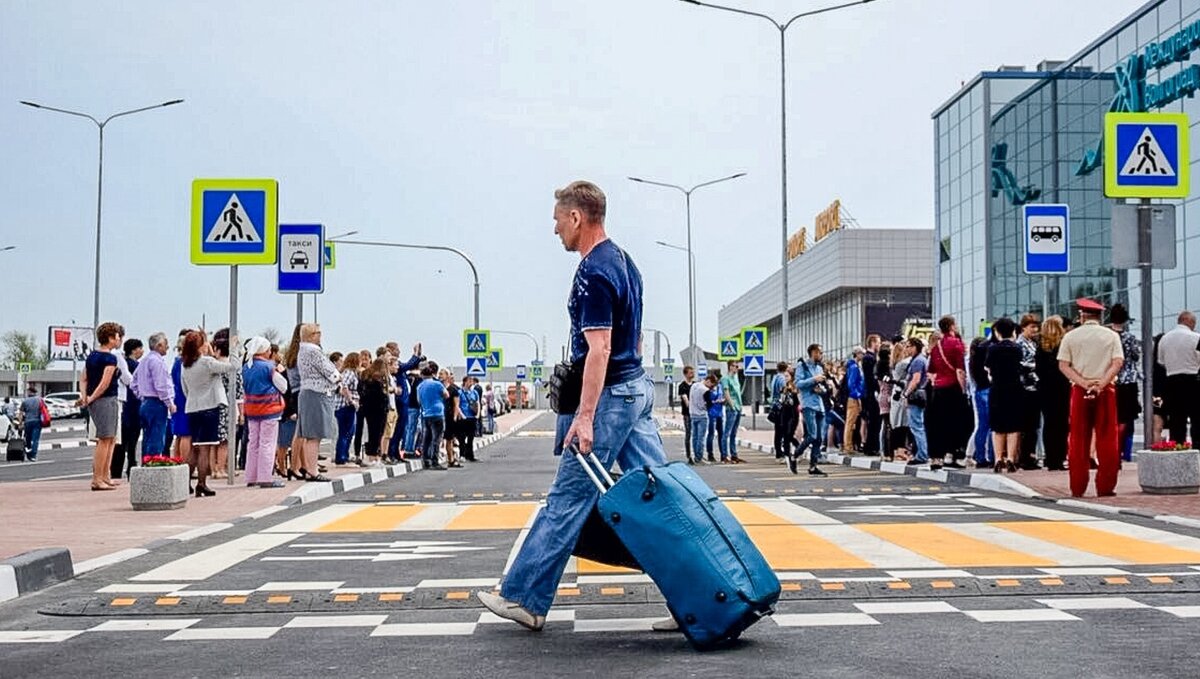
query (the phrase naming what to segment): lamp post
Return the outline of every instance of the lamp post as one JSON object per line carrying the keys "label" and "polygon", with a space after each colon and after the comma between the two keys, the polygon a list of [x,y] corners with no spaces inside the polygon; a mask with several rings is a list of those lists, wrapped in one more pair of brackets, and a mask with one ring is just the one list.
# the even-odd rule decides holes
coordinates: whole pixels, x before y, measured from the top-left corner
{"label": "lamp post", "polygon": [[786,33],[793,23],[802,18],[834,11],[868,3],[875,0],[857,0],[801,13],[782,23],[765,14],[696,0],[679,0],[690,4],[760,18],[769,22],[779,31],[780,59],[781,132],[781,226],[782,310],[781,314],[782,354],[784,358],[791,356],[789,325],[789,296],[787,243],[789,238],[788,227],[787,150],[786,44]]}
{"label": "lamp post", "polygon": [[[297,325],[302,324],[303,306],[303,293],[297,293]],[[338,238],[343,238],[358,234],[357,229],[326,238],[325,242],[336,242]],[[318,307],[317,303],[318,297],[318,293],[313,293],[314,324],[318,322]],[[321,255],[322,262],[321,264],[324,268],[324,251]]]}
{"label": "lamp post", "polygon": [[[689,344],[695,346],[695,308],[696,304],[694,278],[689,275],[688,289],[689,305]],[[690,251],[685,247],[660,240],[656,240],[656,244],[662,247],[682,252],[688,256],[689,260],[689,272],[695,269],[695,260],[694,253]]]}
{"label": "lamp post", "polygon": [[96,214],[96,235],[93,303],[93,331],[99,324],[100,269],[101,247],[103,172],[104,130],[107,124],[117,118],[182,103],[184,99],[177,99],[158,104],[120,112],[110,115],[102,121],[86,113],[47,106],[28,101],[20,101],[21,104],[34,108],[88,119],[97,126],[99,142]]}
{"label": "lamp post", "polygon": [[687,246],[685,250],[689,255],[688,270],[689,292],[689,347],[696,347],[695,275],[694,270],[694,259],[692,247],[691,210],[691,194],[701,188],[736,179],[745,176],[745,171],[736,174],[709,181],[704,182],[688,188],[677,185],[635,177],[627,177],[632,181],[677,190],[684,194],[686,209]]}
{"label": "lamp post", "polygon": [[15,250],[17,246],[13,245],[9,245],[1,248],[0,247],[0,252],[5,252]]}
{"label": "lamp post", "polygon": [[474,311],[473,318],[474,328],[480,328],[480,286],[478,272],[475,264],[468,255],[459,249],[448,246],[413,244],[391,242],[369,241],[337,240],[340,245],[352,245],[372,247],[415,249],[450,252],[462,258],[469,265],[474,279],[473,302]]}
{"label": "lamp post", "polygon": [[535,360],[540,360],[540,347],[537,339],[533,334],[521,331],[499,330],[491,330],[490,332],[493,334],[514,335],[527,337],[533,344],[535,351]]}
{"label": "lamp post", "polygon": [[[665,332],[655,329],[643,326],[643,331],[654,333],[657,339],[660,335],[665,340],[667,347],[667,354],[669,357],[673,356],[670,339]],[[674,408],[674,393],[672,389],[667,388],[668,404],[669,408]],[[661,357],[656,353],[656,365],[661,368]],[[670,247],[674,247],[667,244],[659,242]]]}

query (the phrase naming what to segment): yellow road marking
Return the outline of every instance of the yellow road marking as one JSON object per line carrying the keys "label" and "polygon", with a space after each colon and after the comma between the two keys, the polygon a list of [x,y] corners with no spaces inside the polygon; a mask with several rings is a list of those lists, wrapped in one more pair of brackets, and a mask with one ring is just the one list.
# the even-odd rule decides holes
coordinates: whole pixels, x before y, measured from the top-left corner
{"label": "yellow road marking", "polygon": [[414,517],[424,509],[418,505],[409,505],[401,506],[390,505],[386,506],[369,506],[320,527],[315,531],[320,533],[357,532],[387,532],[396,531],[403,522]]}
{"label": "yellow road marking", "polygon": [[335,602],[357,602],[359,598],[359,594],[349,593],[345,593],[341,594],[337,594],[333,597]]}
{"label": "yellow road marking", "polygon": [[248,598],[249,597],[243,596],[227,596],[222,599],[222,603],[227,604],[245,604]]}
{"label": "yellow road marking", "polygon": [[581,590],[574,588],[564,588],[558,590],[557,593],[560,596],[581,596]]}
{"label": "yellow road marking", "polygon": [[403,600],[404,594],[402,593],[381,593],[378,598],[380,602],[397,602]]}
{"label": "yellow road marking", "polygon": [[905,524],[861,524],[854,526],[863,531],[949,566],[962,567],[981,566],[1055,566],[1056,562],[998,546],[994,544],[975,539],[936,524],[920,523]]}
{"label": "yellow road marking", "polygon": [[743,526],[760,525],[792,525],[791,522],[751,502],[725,503],[725,505]]}
{"label": "yellow road marking", "polygon": [[933,581],[930,586],[935,589],[950,589],[955,587],[955,584],[951,581]]}
{"label": "yellow road marking", "polygon": [[1105,584],[1112,585],[1126,585],[1130,584],[1129,579],[1124,577],[1105,577],[1104,580]]}
{"label": "yellow road marking", "polygon": [[446,530],[450,531],[467,530],[518,530],[526,526],[530,518],[538,508],[538,503],[509,503],[497,505],[475,505],[469,506],[446,526]]}
{"label": "yellow road marking", "polygon": [[624,595],[625,591],[623,587],[605,587],[600,590],[601,595],[621,596]]}
{"label": "yellow road marking", "polygon": [[1060,578],[1046,578],[1044,579],[1039,579],[1039,583],[1045,586],[1062,586],[1063,582]]}
{"label": "yellow road marking", "polygon": [[290,603],[293,598],[289,595],[273,595],[268,597],[267,602],[273,604],[281,604]]}
{"label": "yellow road marking", "polygon": [[845,584],[840,582],[838,583],[822,583],[821,588],[826,591],[843,591],[846,589]]}
{"label": "yellow road marking", "polygon": [[131,606],[135,604],[137,600],[136,598],[115,598],[110,602],[110,606],[119,607]]}
{"label": "yellow road marking", "polygon": [[1147,578],[1151,584],[1171,584],[1175,581],[1170,577],[1162,576],[1152,576]]}
{"label": "yellow road marking", "polygon": [[582,558],[577,558],[577,573],[584,574],[625,574],[639,572],[633,570],[621,567],[609,565]]}
{"label": "yellow road marking", "polygon": [[1084,526],[1074,522],[1025,521],[1017,522],[991,523],[993,526],[1063,546],[1136,564],[1200,563],[1200,552],[1178,548],[1125,536],[1105,530]]}
{"label": "yellow road marking", "polygon": [[179,597],[161,597],[155,600],[155,605],[160,606],[171,606],[178,605],[181,600]]}
{"label": "yellow road marking", "polygon": [[456,591],[452,592],[448,592],[445,597],[448,600],[468,600],[470,595],[469,592],[463,591]]}
{"label": "yellow road marking", "polygon": [[781,591],[798,591],[802,590],[802,585],[798,583],[781,583]]}
{"label": "yellow road marking", "polygon": [[895,590],[908,590],[912,588],[911,584],[907,582],[892,582],[888,584],[888,588]]}
{"label": "yellow road marking", "polygon": [[855,569],[872,568],[871,564],[842,549],[834,543],[802,528],[792,525],[746,526],[746,531],[772,567],[777,570],[839,568]]}
{"label": "yellow road marking", "polygon": [[1001,580],[997,580],[995,584],[1000,587],[1011,587],[1020,586],[1020,580],[1004,579]]}

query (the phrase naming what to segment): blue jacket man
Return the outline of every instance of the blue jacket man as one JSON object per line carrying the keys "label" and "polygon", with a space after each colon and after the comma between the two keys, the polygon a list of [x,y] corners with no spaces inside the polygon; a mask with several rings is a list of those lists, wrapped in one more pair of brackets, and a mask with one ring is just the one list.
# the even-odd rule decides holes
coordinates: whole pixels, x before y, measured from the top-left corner
{"label": "blue jacket man", "polygon": [[[397,420],[394,434],[388,443],[388,457],[393,460],[399,460],[402,442],[406,452],[414,452],[408,449],[412,446],[412,439],[408,432],[413,428],[409,426],[409,419],[417,416],[409,407],[410,397],[407,373],[411,370],[416,369],[425,358],[422,354],[422,344],[418,343],[414,346],[412,357],[407,361],[401,362],[394,377],[396,386],[395,399],[397,411]],[[392,342],[387,347],[392,351]],[[394,349],[398,356],[398,346]]]}
{"label": "blue jacket man", "polygon": [[820,447],[825,428],[824,416],[825,410],[822,395],[827,388],[825,384],[826,378],[821,363],[823,352],[820,344],[813,344],[808,347],[808,359],[799,362],[796,367],[795,383],[800,395],[805,437],[793,456],[788,459],[789,467],[793,474],[798,473],[797,461],[811,445],[809,472],[811,476],[823,476],[827,475],[816,464],[821,460]]}
{"label": "blue jacket man", "polygon": [[862,400],[865,389],[864,377],[859,366],[865,352],[862,347],[855,347],[852,357],[847,363],[847,372],[845,384],[847,390],[846,413],[842,447],[843,451],[850,452],[856,450],[854,439],[859,427],[859,418],[862,411]]}

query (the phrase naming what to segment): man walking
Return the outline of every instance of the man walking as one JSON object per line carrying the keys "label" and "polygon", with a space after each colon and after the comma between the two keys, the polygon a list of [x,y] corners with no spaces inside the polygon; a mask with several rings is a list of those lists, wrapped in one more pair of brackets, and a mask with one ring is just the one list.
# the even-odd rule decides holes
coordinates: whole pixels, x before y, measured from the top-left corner
{"label": "man walking", "polygon": [[883,339],[877,334],[873,333],[867,336],[865,351],[860,366],[863,374],[864,384],[864,390],[861,402],[866,434],[863,443],[863,451],[865,455],[872,456],[879,455],[880,430],[881,425],[879,396],[880,386],[879,376],[877,373],[878,353]]}
{"label": "man walking", "polygon": [[133,376],[131,389],[140,401],[138,416],[142,432],[142,458],[163,455],[165,449],[168,417],[176,412],[174,383],[164,357],[170,348],[167,334],[159,332],[151,335],[148,341],[149,350],[139,362]]}
{"label": "man walking", "polygon": [[439,453],[443,440],[446,423],[445,401],[450,395],[442,383],[435,378],[436,364],[429,363],[421,371],[422,382],[417,386],[417,391],[423,423],[423,461],[426,468],[437,470],[446,469],[439,464]]}
{"label": "man walking", "polygon": [[42,417],[43,400],[38,394],[38,389],[31,385],[27,389],[27,397],[21,402],[21,408],[26,454],[26,460],[36,462],[38,453],[43,422]]}
{"label": "man walking", "polygon": [[1170,440],[1181,444],[1188,439],[1189,418],[1191,422],[1190,430],[1191,441],[1200,443],[1200,391],[1197,387],[1197,375],[1200,370],[1200,335],[1195,331],[1196,317],[1191,311],[1184,311],[1179,314],[1176,327],[1164,334],[1159,342],[1158,359],[1165,369],[1167,374],[1164,404]]}
{"label": "man walking", "polygon": [[718,381],[715,373],[710,372],[705,378],[692,384],[689,395],[689,402],[697,405],[691,409],[688,424],[691,434],[690,464],[710,464],[705,459],[705,437],[710,427],[708,406],[704,405],[709,398],[710,391],[717,386]]}
{"label": "man walking", "polygon": [[865,384],[863,374],[859,364],[865,353],[862,347],[854,347],[851,359],[847,362],[845,383],[846,395],[846,413],[842,449],[847,454],[860,450],[854,442],[855,436],[858,431],[859,419]]}
{"label": "man walking", "polygon": [[[426,359],[422,354],[422,343],[418,342],[413,348],[411,357],[406,361],[400,362],[394,375],[395,391],[394,401],[396,416],[394,431],[387,448],[387,456],[390,461],[399,461],[403,457],[401,452],[412,453],[406,446],[411,444],[409,434],[409,419],[417,417],[409,405],[410,401],[408,373]],[[385,346],[397,359],[400,355],[399,346],[396,342],[388,342]]]}
{"label": "man walking", "polygon": [[1069,479],[1073,497],[1082,497],[1088,486],[1090,478],[1090,453],[1094,435],[1098,467],[1096,478],[1097,495],[1102,497],[1115,495],[1119,464],[1115,380],[1124,363],[1121,341],[1118,334],[1098,323],[1104,306],[1090,299],[1078,299],[1077,303],[1083,325],[1065,335],[1058,351],[1059,368],[1071,383],[1070,426],[1068,457]]}
{"label": "man walking", "polygon": [[785,444],[791,445],[787,438],[792,432],[785,431],[785,419],[779,415],[780,400],[787,381],[789,366],[788,362],[779,362],[776,367],[776,372],[772,380],[770,388],[770,398],[768,406],[774,417],[773,423],[774,427],[773,451],[776,458],[780,463],[785,462],[784,456]]}
{"label": "man walking", "polygon": [[722,462],[726,462],[726,450],[729,454],[728,462],[739,465],[742,461],[737,454],[737,435],[742,415],[743,403],[742,386],[739,378],[740,362],[731,360],[728,364],[728,372],[720,381],[724,395],[724,419],[723,438],[726,444],[721,447]]}
{"label": "man walking", "polygon": [[695,370],[692,365],[685,365],[683,369],[683,379],[678,387],[678,395],[680,400],[682,421],[684,428],[684,447],[685,457],[689,463],[692,463],[692,431],[690,419],[690,392],[694,382]]}
{"label": "man walking", "polygon": [[796,386],[800,394],[802,414],[804,419],[804,439],[793,456],[788,459],[790,471],[796,475],[798,460],[809,448],[809,474],[815,476],[827,476],[818,466],[821,456],[820,451],[822,435],[825,430],[824,414],[825,410],[822,394],[827,390],[826,379],[822,366],[823,351],[819,344],[812,344],[807,348],[808,359],[798,363],[796,370]]}
{"label": "man walking", "polygon": [[[596,455],[606,468],[617,462],[623,470],[665,463],[666,459],[653,416],[654,386],[641,368],[642,276],[630,257],[607,237],[605,227],[606,197],[593,183],[580,181],[555,192],[554,229],[566,250],[581,254],[569,299],[571,362],[584,365],[579,405],[563,440],[564,447],[575,445],[581,455]],[[562,456],[554,483],[503,583],[500,595],[480,591],[476,596],[492,613],[536,631],[542,628],[564,570],[580,532],[599,495],[578,459],[569,454]]]}

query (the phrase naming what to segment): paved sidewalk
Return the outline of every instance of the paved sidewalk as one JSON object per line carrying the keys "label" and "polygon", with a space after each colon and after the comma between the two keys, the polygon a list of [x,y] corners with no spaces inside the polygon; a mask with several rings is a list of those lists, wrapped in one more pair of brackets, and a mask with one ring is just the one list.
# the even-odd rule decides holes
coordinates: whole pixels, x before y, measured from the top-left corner
{"label": "paved sidewalk", "polygon": [[[1142,492],[1137,480],[1137,462],[1125,462],[1120,473],[1115,497],[1096,498],[1093,470],[1091,483],[1085,497],[1077,501],[1150,517],[1173,516],[1200,519],[1200,495],[1152,495]],[[920,476],[955,482],[1033,497],[1040,496],[1046,499],[1076,501],[1071,499],[1067,472],[1023,471],[1013,474],[996,474],[991,470],[967,470],[950,472],[922,472]],[[760,430],[754,431],[743,427],[738,434],[739,445],[754,451],[764,447],[769,451],[773,445],[773,430],[763,428],[765,414],[759,417]],[[682,426],[680,413],[661,410],[656,414],[664,420]],[[880,460],[863,456],[849,456],[843,463],[854,465]],[[883,464],[880,471],[905,473],[901,465]],[[960,476],[981,477],[963,482]],[[834,455],[832,461],[841,462],[842,456]],[[748,422],[749,412],[743,416],[743,423]],[[951,473],[961,479],[949,478]]]}
{"label": "paved sidewalk", "polygon": [[[218,494],[211,498],[191,498],[183,509],[168,511],[134,511],[129,502],[129,487],[125,481],[115,491],[91,492],[89,479],[5,483],[0,491],[0,512],[6,526],[0,533],[0,559],[44,547],[67,547],[75,564],[125,550],[141,547],[153,541],[203,529],[290,502],[310,501],[329,494],[316,487],[334,485],[293,481],[279,489],[247,488],[239,475],[239,482],[230,487],[225,480],[211,480],[210,485]],[[505,435],[538,411],[513,411],[497,419],[496,434]],[[330,478],[362,477],[365,470],[351,467],[338,468],[329,463]],[[336,485],[340,487],[362,485],[351,482]],[[301,497],[288,499],[294,493]]]}

